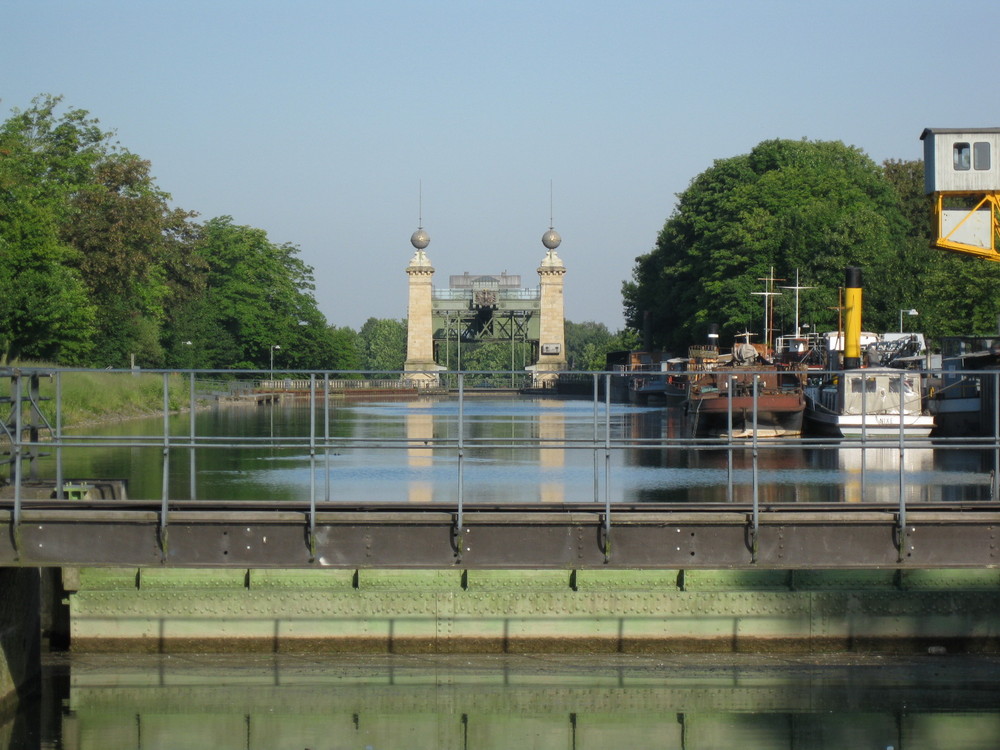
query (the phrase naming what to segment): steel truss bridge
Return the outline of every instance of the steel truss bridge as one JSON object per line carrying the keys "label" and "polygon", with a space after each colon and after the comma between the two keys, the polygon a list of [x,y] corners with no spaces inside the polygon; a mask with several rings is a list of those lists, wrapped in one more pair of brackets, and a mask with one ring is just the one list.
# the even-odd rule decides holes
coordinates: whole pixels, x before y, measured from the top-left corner
{"label": "steel truss bridge", "polygon": [[[10,476],[0,498],[0,566],[144,566],[264,568],[555,569],[855,569],[992,568],[1000,565],[1000,504],[996,500],[997,471],[984,476],[982,501],[954,503],[906,502],[906,451],[931,444],[906,440],[714,439],[663,436],[651,438],[617,434],[611,428],[610,373],[593,373],[593,433],[584,439],[470,437],[464,427],[465,373],[457,373],[458,433],[446,438],[357,439],[331,436],[331,384],[341,373],[295,373],[295,382],[309,386],[284,396],[309,400],[310,434],[276,440],[277,447],[298,449],[308,454],[312,478],[308,497],[296,502],[199,500],[194,496],[195,454],[202,449],[237,451],[261,447],[260,438],[201,436],[194,430],[200,379],[220,377],[220,373],[147,371],[163,381],[163,434],[109,439],[66,432],[61,423],[61,383],[67,371],[8,370],[9,393],[1,398],[10,411],[3,428]],[[762,502],[757,465],[762,452],[791,446],[835,450],[843,448],[888,448],[899,452],[899,502],[835,504]],[[611,499],[612,454],[621,451],[670,449],[727,451],[750,452],[753,472],[752,499],[722,503],[622,503]],[[464,470],[470,451],[516,447],[584,451],[594,456],[594,496],[560,504],[474,503],[464,501]],[[335,450],[430,449],[456,466],[457,502],[410,505],[388,497],[375,502],[330,501],[327,455]],[[61,450],[122,445],[162,447],[163,487],[159,498],[76,499],[61,475]],[[186,385],[191,429],[186,437],[169,434],[169,391],[181,378]],[[978,448],[992,454],[994,467],[1000,464],[1000,436],[934,441],[935,448]],[[190,454],[192,482],[188,498],[170,484],[169,462],[178,452]],[[35,470],[42,454],[55,455],[55,477],[40,478]],[[45,416],[43,380],[53,394],[55,418]],[[245,396],[261,395],[244,387]]]}
{"label": "steel truss bridge", "polygon": [[510,344],[511,350],[511,370],[516,368],[514,349],[516,344],[529,344],[538,347],[540,331],[541,297],[539,289],[520,288],[520,276],[504,274],[499,275],[465,276],[451,276],[449,289],[434,289],[432,303],[432,330],[437,359],[447,365],[455,357],[456,369],[462,369],[462,346],[476,343],[497,342]]}

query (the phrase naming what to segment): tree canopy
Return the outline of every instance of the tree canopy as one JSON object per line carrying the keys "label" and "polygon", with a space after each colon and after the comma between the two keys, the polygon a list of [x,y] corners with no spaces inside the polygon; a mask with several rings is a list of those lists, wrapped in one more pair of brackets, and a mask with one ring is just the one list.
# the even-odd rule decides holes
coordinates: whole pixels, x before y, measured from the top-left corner
{"label": "tree canopy", "polygon": [[[892,330],[899,309],[920,306],[921,278],[938,260],[914,227],[914,195],[904,196],[882,168],[857,149],[838,142],[772,140],[761,143],[748,154],[718,160],[679,195],[676,209],[666,222],[652,250],[636,259],[632,280],[622,286],[628,325],[640,331],[646,314],[651,318],[654,345],[681,351],[691,343],[704,340],[709,323],[720,323],[724,340],[743,330],[755,331],[763,341],[765,278],[775,278],[773,292],[796,284],[815,288],[800,293],[800,320],[823,330],[837,329],[839,296],[845,266],[863,268],[866,330]],[[794,315],[794,293],[787,291],[775,301],[775,327],[779,333],[790,332]],[[913,176],[903,167],[897,169],[900,186]]]}
{"label": "tree canopy", "polygon": [[[125,149],[85,110],[64,108],[60,97],[41,96],[0,124],[0,364],[32,358],[67,365],[121,367],[267,368],[304,369],[401,371],[405,359],[406,321],[369,319],[360,331],[330,326],[316,304],[314,275],[293,244],[272,241],[264,230],[219,217],[200,222],[195,212],[176,207],[154,179],[151,163]],[[639,347],[639,331],[650,333],[653,348],[680,351],[704,338],[709,323],[720,323],[724,340],[745,329],[762,334],[765,291],[775,291],[773,333],[790,333],[795,312],[793,284],[811,287],[800,294],[799,319],[817,330],[836,329],[845,266],[862,267],[865,291],[864,328],[879,331],[895,330],[900,309],[918,308],[920,328],[929,336],[996,333],[1000,298],[1000,265],[929,248],[930,203],[923,191],[921,162],[889,161],[879,166],[858,149],[839,142],[768,140],[743,155],[719,159],[684,190],[649,252],[638,257],[622,292],[629,330],[612,334],[603,324],[566,322],[567,356],[575,369],[602,369],[607,351]],[[484,345],[462,350],[463,369],[508,369],[511,365],[511,347]],[[524,344],[514,351],[514,367],[529,358]]]}
{"label": "tree canopy", "polygon": [[196,223],[196,213],[172,206],[170,196],[156,185],[150,163],[120,147],[84,109],[62,110],[60,97],[41,96],[0,125],[0,364],[29,357],[68,365],[227,368],[265,368],[278,350],[281,366],[290,369],[340,369],[357,367],[356,335],[330,327],[316,305],[312,269],[302,262],[294,245],[272,243],[262,229],[235,225],[229,216]]}

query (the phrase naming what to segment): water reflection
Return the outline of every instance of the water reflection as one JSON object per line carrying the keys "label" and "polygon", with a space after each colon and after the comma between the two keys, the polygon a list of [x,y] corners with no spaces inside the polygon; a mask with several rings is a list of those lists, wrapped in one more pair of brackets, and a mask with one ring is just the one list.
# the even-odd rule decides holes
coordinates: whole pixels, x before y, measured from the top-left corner
{"label": "water reflection", "polygon": [[994,748],[1000,735],[1000,662],[996,658],[946,657],[887,658],[726,656],[622,657],[413,656],[345,657],[271,656],[69,656],[47,667],[48,689],[40,747],[82,750],[184,748],[188,750],[379,749],[433,750],[452,748],[483,750],[630,747],[699,750],[733,747],[820,750],[851,747],[908,750]]}
{"label": "water reflection", "polygon": [[566,465],[566,450],[560,446],[565,445],[566,433],[566,424],[565,413],[558,408],[558,402],[541,402],[538,416],[539,460],[541,471],[539,487],[539,498],[542,502],[555,503],[562,502],[566,499],[564,483],[558,479],[559,471]]}
{"label": "water reflection", "polygon": [[[433,467],[433,448],[429,447],[434,437],[434,418],[427,410],[429,403],[424,401],[415,403],[412,409],[405,414],[406,436],[411,446],[407,449],[407,465],[420,473]],[[413,479],[406,488],[409,502],[429,502],[433,500],[433,485],[430,481]]]}
{"label": "water reflection", "polygon": [[[461,414],[455,398],[422,398],[409,401],[338,402],[312,416],[305,400],[254,406],[218,406],[195,415],[194,432],[199,438],[218,437],[217,447],[183,448],[191,432],[191,417],[181,414],[169,420],[168,484],[170,498],[308,500],[313,491],[318,501],[457,502],[459,490],[458,440],[464,441],[461,484],[464,502],[570,502],[609,498],[613,502],[748,502],[756,496],[761,502],[898,502],[901,491],[907,502],[988,500],[993,459],[989,452],[941,447],[907,447],[903,452],[901,474],[899,448],[841,448],[836,446],[782,445],[770,442],[727,448],[694,447],[684,442],[681,410],[612,404],[609,414],[589,401],[478,397],[466,400]],[[132,497],[160,499],[163,485],[163,420],[158,418],[105,426],[93,432],[105,436],[148,436],[145,446],[63,449],[65,477],[128,478]],[[319,442],[328,436],[332,444],[310,460],[308,442],[311,432]],[[615,443],[605,475],[604,439]],[[240,436],[242,448],[226,447],[223,436]],[[43,460],[42,472],[54,477],[53,456]]]}

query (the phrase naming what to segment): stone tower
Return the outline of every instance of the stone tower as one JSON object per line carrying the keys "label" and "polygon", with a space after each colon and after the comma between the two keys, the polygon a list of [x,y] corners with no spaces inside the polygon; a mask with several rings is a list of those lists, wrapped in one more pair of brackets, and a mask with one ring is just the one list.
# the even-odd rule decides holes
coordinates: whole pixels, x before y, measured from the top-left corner
{"label": "stone tower", "polygon": [[404,366],[404,380],[422,387],[437,387],[439,383],[438,371],[444,369],[435,363],[433,348],[433,280],[434,269],[424,251],[430,241],[429,235],[420,227],[412,234],[410,242],[416,250],[406,269],[409,280],[409,287],[407,327],[407,356]]}
{"label": "stone tower", "polygon": [[536,364],[529,368],[533,373],[533,386],[538,387],[555,387],[558,377],[558,371],[567,369],[565,339],[564,312],[564,277],[566,270],[555,249],[561,244],[561,236],[551,227],[541,238],[547,252],[538,269],[540,300],[540,326],[538,358]]}

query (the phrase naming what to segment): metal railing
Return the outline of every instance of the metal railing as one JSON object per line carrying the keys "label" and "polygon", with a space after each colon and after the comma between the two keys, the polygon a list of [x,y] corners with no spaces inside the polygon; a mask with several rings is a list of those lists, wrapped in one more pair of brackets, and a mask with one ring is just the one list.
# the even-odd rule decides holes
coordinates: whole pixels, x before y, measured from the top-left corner
{"label": "metal railing", "polygon": [[[448,398],[458,399],[457,434],[444,437],[346,437],[333,435],[331,403],[337,391],[405,386],[400,374],[390,379],[369,379],[372,373],[342,372],[292,372],[275,379],[251,371],[142,371],[145,376],[162,380],[161,434],[111,437],[67,431],[63,416],[63,384],[76,370],[8,368],[0,373],[9,384],[6,394],[0,389],[0,403],[11,407],[0,432],[9,471],[7,483],[13,498],[13,526],[20,524],[26,463],[30,480],[37,477],[37,461],[43,454],[55,452],[55,499],[65,499],[61,453],[68,448],[154,447],[161,451],[163,465],[159,515],[160,532],[166,534],[172,502],[178,498],[169,478],[172,452],[188,451],[190,464],[189,500],[197,499],[195,454],[202,449],[235,451],[267,445],[307,451],[310,471],[308,514],[310,541],[315,539],[317,505],[330,501],[330,453],[338,450],[427,449],[450,456],[456,465],[457,504],[455,525],[459,550],[465,510],[465,468],[471,450],[506,448],[586,451],[593,455],[593,504],[603,510],[603,548],[606,559],[610,554],[614,507],[611,492],[612,454],[624,450],[722,450],[727,452],[727,498],[732,501],[734,453],[749,453],[752,472],[749,533],[751,550],[755,555],[761,515],[759,460],[762,452],[797,446],[828,450],[885,448],[899,452],[896,522],[900,553],[905,548],[907,530],[906,451],[933,446],[935,450],[978,449],[992,453],[989,502],[999,498],[1000,464],[1000,379],[995,371],[965,372],[966,377],[979,378],[981,397],[993,405],[989,434],[914,438],[897,428],[895,435],[873,434],[868,421],[862,421],[858,437],[826,437],[809,434],[772,438],[761,437],[761,370],[729,370],[720,375],[732,392],[736,377],[747,376],[752,380],[751,429],[742,437],[736,437],[733,401],[729,398],[725,429],[721,435],[682,434],[639,437],[612,430],[612,396],[619,373],[566,373],[568,380],[589,380],[593,427],[588,436],[557,439],[549,437],[474,437],[466,433],[465,407],[470,397],[469,379],[491,377],[499,382],[522,373],[471,372],[432,373],[452,379],[456,386]],[[260,437],[240,435],[210,436],[197,434],[196,413],[208,394],[249,399],[263,394],[293,396],[309,405],[309,435]],[[934,381],[940,372],[899,370],[886,375],[899,395],[898,412],[907,413],[909,382],[916,373]],[[189,412],[188,435],[171,434],[171,415],[184,408]],[[840,372],[810,372],[815,381],[846,377]],[[871,392],[862,380],[861,411],[867,415]],[[135,376],[133,370],[112,372]],[[861,482],[864,487],[865,467],[862,462]]]}
{"label": "metal railing", "polygon": [[[445,301],[472,300],[474,289],[470,288],[434,288],[433,293],[433,299]],[[540,299],[540,288],[499,288],[498,293],[501,300],[535,300]]]}

